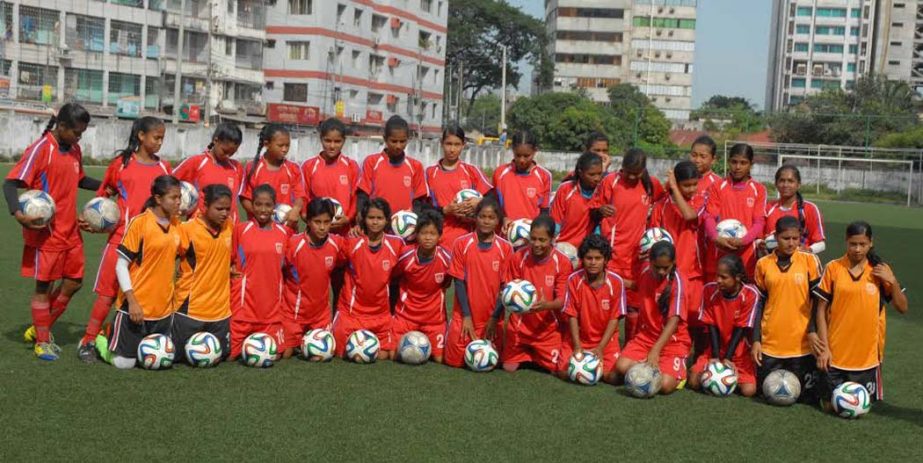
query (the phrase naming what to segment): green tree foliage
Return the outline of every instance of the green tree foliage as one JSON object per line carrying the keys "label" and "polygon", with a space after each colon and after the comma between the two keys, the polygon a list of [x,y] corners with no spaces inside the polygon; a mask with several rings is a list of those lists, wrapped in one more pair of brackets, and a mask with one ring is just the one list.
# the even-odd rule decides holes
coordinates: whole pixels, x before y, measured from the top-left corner
{"label": "green tree foliage", "polygon": [[482,94],[475,99],[469,108],[465,108],[465,113],[469,115],[466,120],[465,130],[477,130],[486,135],[493,136],[497,136],[500,122],[501,100],[499,96],[495,94]]}
{"label": "green tree foliage", "polygon": [[902,132],[896,132],[887,134],[878,139],[874,144],[876,147],[887,148],[908,148],[923,149],[923,127],[917,127],[910,130]]}
{"label": "green tree foliage", "polygon": [[766,126],[762,116],[746,98],[734,96],[714,95],[699,108],[690,115],[690,119],[703,121],[703,128],[710,132],[723,132],[735,137],[739,134],[760,131]]}

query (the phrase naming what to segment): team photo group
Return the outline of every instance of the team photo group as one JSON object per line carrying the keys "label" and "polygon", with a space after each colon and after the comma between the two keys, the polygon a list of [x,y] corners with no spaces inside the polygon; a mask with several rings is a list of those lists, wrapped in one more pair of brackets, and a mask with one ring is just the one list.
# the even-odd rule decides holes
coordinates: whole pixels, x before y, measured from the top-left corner
{"label": "team photo group", "polygon": [[[888,306],[904,314],[909,304],[893,269],[875,253],[873,226],[858,217],[843,230],[825,230],[820,208],[800,195],[801,174],[795,165],[783,165],[775,172],[773,197],[750,175],[755,153],[746,143],[730,147],[723,167],[714,140],[703,135],[661,180],[647,172],[647,153],[637,148],[611,147],[605,135],[587,130],[585,149],[560,184],[537,161],[538,139],[526,129],[511,134],[508,163],[497,166],[491,176],[465,161],[466,133],[454,125],[441,133],[442,159],[427,167],[406,150],[413,134],[407,122],[395,115],[384,124],[382,152],[365,157],[361,164],[341,153],[350,133],[339,119],[323,120],[317,131],[324,149],[300,165],[287,159],[293,138],[284,126],[269,123],[260,130],[256,153],[240,153],[243,133],[235,124],[219,123],[208,146],[185,148],[193,154],[172,165],[158,156],[167,130],[163,121],[150,116],[135,120],[123,149],[114,155],[101,180],[85,175],[79,141],[92,119],[85,108],[72,103],[62,106],[8,174],[3,187],[9,211],[23,229],[21,276],[35,281],[31,301],[19,301],[24,325],[29,304],[32,323],[23,336],[38,360],[55,361],[63,354],[53,335],[53,326],[85,283],[95,294],[76,353],[84,363],[107,363],[119,369],[162,369],[180,363],[203,368],[234,360],[251,367],[266,367],[293,357],[320,362],[338,357],[358,363],[392,360],[410,364],[433,362],[474,371],[534,369],[583,385],[611,384],[638,398],[690,389],[717,396],[739,394],[782,406],[802,401],[851,419],[866,413],[884,394],[881,376]],[[84,233],[109,234],[94,280],[85,280]],[[820,257],[828,239],[845,241],[845,255]],[[93,191],[96,198],[78,205],[78,189]]]}

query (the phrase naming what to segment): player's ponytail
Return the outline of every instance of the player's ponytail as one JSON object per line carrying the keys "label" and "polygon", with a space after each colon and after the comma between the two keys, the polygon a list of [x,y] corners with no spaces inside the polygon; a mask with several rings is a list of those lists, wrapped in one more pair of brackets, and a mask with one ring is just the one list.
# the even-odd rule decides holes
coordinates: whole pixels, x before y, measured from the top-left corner
{"label": "player's ponytail", "polygon": [[155,179],[151,186],[150,192],[151,194],[144,204],[143,211],[157,206],[156,198],[165,196],[172,188],[180,189],[181,185],[180,181],[175,177],[171,175],[162,175],[155,178]]}
{"label": "player's ponytail", "polygon": [[[150,116],[146,116],[134,121],[131,128],[126,147],[120,150],[116,151],[116,155],[121,159],[121,164],[123,169],[129,164],[132,154],[136,153],[140,148],[140,142],[139,133],[147,133],[163,125],[163,121],[155,117]],[[153,155],[157,153],[148,153]]]}
{"label": "player's ponytail", "polygon": [[43,132],[43,136],[44,135],[53,130],[57,123],[57,117],[54,115],[52,115],[49,120]]}
{"label": "player's ponytail", "polygon": [[648,197],[653,201],[653,184],[650,175],[646,168],[646,161],[647,155],[641,148],[629,148],[626,152],[623,158],[621,168],[629,170],[642,170],[641,178],[640,180]]}
{"label": "player's ponytail", "polygon": [[71,128],[76,128],[80,123],[85,124],[89,124],[91,117],[88,111],[82,105],[75,103],[67,103],[61,107],[56,115],[52,115],[47,124],[43,132],[44,135],[53,130],[55,127],[60,126]]}
{"label": "player's ponytail", "polygon": [[669,313],[669,305],[672,294],[672,288],[673,284],[676,279],[676,271],[675,262],[676,254],[675,247],[670,243],[666,241],[660,241],[651,248],[650,255],[651,263],[662,257],[667,257],[673,263],[672,267],[667,276],[667,283],[663,292],[657,300],[658,309],[664,317]]}
{"label": "player's ponytail", "polygon": [[257,168],[263,154],[263,150],[275,134],[282,132],[287,134],[288,132],[282,125],[270,123],[266,125],[260,130],[256,152],[254,157],[248,170],[244,184],[249,184]]}
{"label": "player's ponytail", "polygon": [[[858,235],[865,235],[869,240],[873,240],[873,233],[871,225],[868,222],[859,220],[861,221],[855,221],[849,224],[846,229],[846,236],[847,238]],[[885,262],[877,253],[872,245],[868,251],[866,257],[868,261],[873,267]]]}

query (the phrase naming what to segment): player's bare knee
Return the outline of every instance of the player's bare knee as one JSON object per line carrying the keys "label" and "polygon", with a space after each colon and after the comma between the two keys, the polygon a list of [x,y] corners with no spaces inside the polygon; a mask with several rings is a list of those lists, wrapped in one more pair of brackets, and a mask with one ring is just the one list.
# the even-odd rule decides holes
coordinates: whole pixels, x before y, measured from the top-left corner
{"label": "player's bare knee", "polygon": [[739,387],[740,394],[744,397],[752,397],[756,395],[756,384],[740,384]]}
{"label": "player's bare knee", "polygon": [[674,378],[669,376],[663,376],[662,379],[660,394],[665,395],[671,394],[676,391],[678,385],[678,381]]}
{"label": "player's bare knee", "polygon": [[520,366],[520,363],[516,362],[504,362],[502,366],[503,370],[510,373],[514,372],[518,370]]}

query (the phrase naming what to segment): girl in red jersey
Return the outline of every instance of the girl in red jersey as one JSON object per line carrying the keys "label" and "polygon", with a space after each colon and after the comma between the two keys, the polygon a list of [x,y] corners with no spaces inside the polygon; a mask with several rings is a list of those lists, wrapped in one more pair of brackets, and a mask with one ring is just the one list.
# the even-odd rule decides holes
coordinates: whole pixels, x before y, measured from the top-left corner
{"label": "girl in red jersey", "polygon": [[676,267],[676,250],[672,244],[664,240],[655,244],[650,251],[650,267],[640,277],[637,283],[638,292],[642,298],[637,335],[627,343],[617,364],[618,373],[624,376],[631,367],[640,362],[646,362],[652,366],[659,369],[662,374],[661,394],[669,394],[676,390],[680,383],[686,379],[686,361],[690,348],[690,341],[686,325],[686,319],[688,308],[688,297],[685,290],[686,280]]}
{"label": "girl in red jersey", "polygon": [[235,277],[231,282],[231,340],[230,359],[236,359],[240,353],[242,344],[248,335],[259,332],[272,336],[280,348],[285,345],[281,311],[283,282],[282,271],[288,236],[288,232],[284,227],[273,222],[272,215],[276,202],[276,193],[272,187],[264,184],[253,190],[253,219],[235,225],[232,242],[232,261]]}
{"label": "girl in red jersey", "polygon": [[[734,253],[741,257],[750,276],[754,273],[757,258],[754,241],[763,234],[765,220],[766,190],[762,184],[752,179],[750,174],[754,153],[749,145],[740,143],[732,146],[729,156],[728,178],[712,186],[708,194],[705,218],[705,231],[707,238],[705,269],[706,280],[714,280],[718,259],[728,253]],[[735,219],[741,222],[748,231],[743,238],[718,237],[716,224],[726,219]]]}
{"label": "girl in red jersey", "polygon": [[551,206],[551,216],[558,225],[559,229],[557,243],[566,242],[578,248],[585,237],[591,234],[596,225],[590,216],[590,206],[593,195],[604,174],[604,161],[598,154],[587,151],[578,158],[572,180],[562,182],[558,188]]}
{"label": "girl in red jersey", "polygon": [[118,293],[118,282],[115,273],[115,267],[117,260],[117,249],[130,219],[143,212],[143,205],[149,196],[150,186],[158,176],[171,174],[171,169],[168,163],[161,160],[157,155],[162,145],[165,133],[165,127],[163,121],[157,118],[148,116],[135,120],[131,129],[127,145],[108,166],[101,186],[97,191],[97,196],[107,197],[114,193],[121,215],[118,224],[110,234],[103,252],[93,290],[97,296],[92,308],[84,336],[80,342],[78,349],[78,356],[84,363],[94,363],[97,359],[95,344],[95,339]]}
{"label": "girl in red jersey", "polygon": [[393,278],[399,281],[399,291],[393,319],[393,339],[398,340],[409,331],[419,331],[427,336],[432,347],[433,360],[442,364],[445,341],[446,319],[446,292],[451,280],[447,275],[452,262],[449,252],[439,244],[442,233],[442,218],[437,211],[425,210],[419,214],[416,231],[416,245],[405,250],[401,256]]}
{"label": "girl in red jersey", "polygon": [[[530,245],[518,251],[508,260],[503,280],[508,281],[520,279],[530,281],[537,288],[536,300],[528,311],[522,314],[511,314],[502,353],[504,371],[515,372],[523,362],[529,362],[553,373],[559,370],[561,351],[561,328],[557,314],[563,308],[567,279],[573,271],[569,258],[554,247],[554,232],[556,225],[549,215],[541,215],[532,222],[530,234]],[[494,331],[498,321],[503,315],[503,305],[498,303],[487,331]]]}
{"label": "girl in red jersey", "polygon": [[585,143],[585,152],[590,152],[596,154],[602,162],[603,176],[607,172],[611,163],[609,138],[605,134],[593,131],[589,135]]}
{"label": "girl in red jersey", "polygon": [[[773,233],[777,222],[781,217],[788,216],[796,217],[800,222],[803,232],[801,247],[803,251],[818,254],[825,250],[825,236],[822,217],[818,207],[813,202],[805,201],[799,190],[801,185],[801,177],[799,169],[792,165],[784,165],[777,170],[775,176],[775,185],[780,198],[767,205],[766,220],[763,233],[767,236]],[[765,244],[761,240],[760,245],[761,249],[765,250]]]}
{"label": "girl in red jersey", "polygon": [[[330,226],[330,232],[344,236],[355,219],[357,209],[356,192],[360,171],[358,163],[341,152],[346,140],[347,128],[341,121],[335,118],[329,118],[321,123],[318,129],[323,149],[318,155],[305,161],[301,166],[301,170],[307,201],[319,198],[330,198],[339,202],[343,210],[343,216],[334,216]],[[342,275],[339,283],[342,285]]]}
{"label": "girl in red jersey", "polygon": [[[77,214],[77,188],[96,191],[100,185],[100,181],[85,176],[82,164],[82,150],[78,143],[90,120],[90,114],[80,105],[71,103],[63,105],[56,116],[52,116],[41,138],[30,145],[7,176],[2,188],[10,213],[23,228],[24,247],[21,264],[21,276],[35,279],[35,288],[31,301],[32,324],[24,335],[25,342],[35,342],[34,355],[43,360],[57,360],[61,349],[54,343],[50,330],[55,321],[62,315],[73,295],[81,288],[84,269],[83,241],[79,230],[89,231],[87,225]],[[51,196],[57,207],[51,223],[45,224],[38,218],[26,215],[20,210],[17,192],[19,188],[43,191]]]}
{"label": "girl in red jersey", "polygon": [[504,217],[502,230],[504,234],[512,221],[519,219],[533,219],[539,215],[548,213],[551,199],[552,176],[548,170],[538,165],[534,159],[538,149],[538,144],[536,136],[526,129],[514,134],[511,140],[513,159],[510,163],[499,167],[494,171],[493,181],[497,198],[502,209]]}
{"label": "girl in red jersey", "polygon": [[460,203],[455,203],[455,197],[458,192],[465,189],[472,189],[485,196],[493,187],[478,167],[461,161],[460,157],[465,146],[465,133],[459,125],[451,125],[444,130],[442,136],[443,157],[434,165],[427,167],[425,176],[428,193],[433,205],[442,212],[445,218],[440,245],[450,248],[458,237],[471,232],[473,228],[472,216],[480,198],[472,198]]}
{"label": "girl in red jersey", "polygon": [[628,150],[623,158],[621,170],[617,174],[607,176],[596,190],[590,206],[591,217],[600,223],[601,235],[608,240],[612,249],[612,255],[607,267],[621,276],[626,284],[628,313],[625,324],[625,338],[630,340],[634,335],[640,299],[635,289],[641,265],[638,249],[638,244],[644,232],[649,226],[654,203],[661,198],[664,192],[663,188],[657,179],[650,176],[646,168],[646,153],[637,147]]}
{"label": "girl in red jersey", "polygon": [[392,337],[392,324],[389,283],[403,250],[403,241],[399,237],[385,233],[391,212],[388,202],[382,198],[373,198],[362,204],[359,215],[362,221],[362,236],[348,238],[344,247],[347,269],[344,286],[339,295],[337,310],[332,329],[336,342],[337,355],[343,356],[348,338],[354,331],[364,329],[373,332],[381,344],[377,359],[386,360],[392,358],[396,341]]}
{"label": "girl in red jersey", "polygon": [[752,329],[760,299],[758,289],[746,283],[747,275],[742,261],[737,255],[729,254],[719,259],[716,281],[705,284],[703,306],[699,315],[701,323],[708,328],[710,341],[708,348],[700,355],[691,369],[689,384],[692,389],[701,388],[701,376],[709,362],[722,362],[735,370],[738,377],[738,390],[744,397],[753,397],[756,392],[756,367],[750,354],[749,337],[748,331]]}
{"label": "girl in red jersey", "polygon": [[335,212],[333,202],[324,198],[314,198],[308,204],[306,218],[307,226],[305,232],[292,236],[289,240],[286,254],[285,281],[286,289],[285,293],[286,303],[283,310],[283,321],[286,342],[284,356],[289,358],[296,348],[300,347],[302,338],[305,332],[311,329],[320,329],[329,330],[331,323],[331,276],[336,269],[342,267],[344,244],[343,238],[329,233]]}
{"label": "girl in red jersey", "polygon": [[[222,184],[227,186],[234,192],[240,191],[243,178],[243,169],[239,162],[231,158],[237,151],[242,141],[242,131],[236,126],[229,123],[221,123],[216,128],[211,141],[204,153],[192,156],[181,162],[174,170],[174,176],[181,180],[194,185],[199,192],[199,203],[194,212],[189,215],[193,217],[204,210],[204,187],[210,184]],[[231,211],[231,221],[237,223],[237,202],[235,197]]]}
{"label": "girl in red jersey", "polygon": [[603,361],[603,381],[613,384],[617,382],[616,366],[620,355],[618,328],[619,320],[627,314],[625,288],[621,277],[607,269],[607,263],[611,256],[611,248],[608,242],[599,235],[589,235],[581,244],[578,251],[582,266],[568,277],[563,312],[567,322],[567,330],[561,346],[562,351],[559,361],[559,376],[564,377],[567,371],[567,365],[574,352],[589,351]]}
{"label": "girl in red jersey", "polygon": [[713,171],[713,166],[716,160],[717,143],[708,135],[702,135],[693,141],[689,155],[689,160],[695,164],[698,170],[700,179],[696,195],[704,201],[712,185],[719,182],[723,179]]}
{"label": "girl in red jersey", "polygon": [[[513,253],[512,244],[495,234],[498,225],[503,222],[503,213],[497,201],[491,197],[486,197],[479,204],[476,210],[476,231],[459,238],[454,244],[452,253],[453,259],[449,274],[454,279],[455,297],[452,319],[449,325],[446,340],[444,364],[460,369],[464,364],[463,358],[466,345],[473,340],[486,338],[498,345],[497,352],[502,352],[502,336],[495,336],[503,331],[502,323],[495,325],[488,323],[496,306],[501,285],[503,268]],[[488,326],[494,327],[492,332],[488,332]]]}
{"label": "girl in red jersey", "polygon": [[286,225],[295,230],[297,226],[305,200],[305,193],[301,173],[298,165],[286,158],[290,145],[290,134],[283,126],[276,124],[268,124],[261,129],[256,155],[252,161],[248,163],[245,169],[246,174],[240,189],[239,196],[241,205],[247,213],[248,218],[253,218],[252,192],[258,185],[269,184],[277,193],[277,203],[292,206],[286,218]]}

